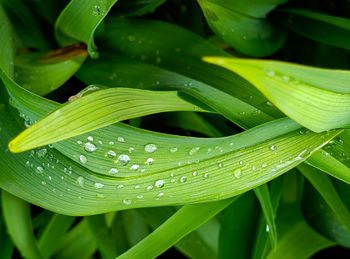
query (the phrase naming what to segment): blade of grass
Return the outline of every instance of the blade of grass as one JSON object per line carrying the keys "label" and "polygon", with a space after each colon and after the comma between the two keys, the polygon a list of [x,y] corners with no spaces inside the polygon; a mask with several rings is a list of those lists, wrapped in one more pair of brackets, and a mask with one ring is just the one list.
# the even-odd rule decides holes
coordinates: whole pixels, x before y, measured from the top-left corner
{"label": "blade of grass", "polygon": [[7,229],[12,239],[16,246],[24,257],[30,259],[38,259],[45,258],[40,252],[38,248],[37,242],[33,232],[32,224],[31,223],[30,208],[28,203],[10,194],[5,191],[2,191],[2,210],[4,214],[5,221]]}
{"label": "blade of grass", "polygon": [[117,258],[132,258],[136,259],[140,258],[154,258],[162,253],[176,243],[182,238],[206,222],[212,217],[233,202],[233,199],[227,199],[219,202],[185,206],[177,212],[153,232],[144,239],[129,250]]}

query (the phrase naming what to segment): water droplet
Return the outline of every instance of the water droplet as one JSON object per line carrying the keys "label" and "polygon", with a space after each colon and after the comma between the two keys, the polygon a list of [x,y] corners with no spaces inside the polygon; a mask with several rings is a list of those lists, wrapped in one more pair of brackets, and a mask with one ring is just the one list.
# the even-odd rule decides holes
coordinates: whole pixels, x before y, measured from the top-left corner
{"label": "water droplet", "polygon": [[121,143],[125,142],[125,139],[124,138],[120,136],[120,137],[117,138],[118,142],[122,142]]}
{"label": "water droplet", "polygon": [[171,177],[175,177],[175,173],[172,172],[170,175]]}
{"label": "water droplet", "polygon": [[274,145],[272,145],[271,147],[270,145],[270,150],[276,150],[278,148]]}
{"label": "water droplet", "polygon": [[158,180],[155,182],[155,186],[158,188],[162,188],[163,187],[165,182],[163,181],[165,180]]}
{"label": "water droplet", "polygon": [[182,176],[180,179],[180,182],[184,183],[184,182],[188,181],[187,180],[186,176]]}
{"label": "water droplet", "polygon": [[119,154],[118,161],[119,162],[123,165],[129,164],[127,163],[130,161],[130,157],[128,155],[124,154],[120,155]]}
{"label": "water droplet", "polygon": [[44,157],[47,153],[47,149],[46,148],[42,148],[38,150],[37,153],[38,158],[40,158]]}
{"label": "water droplet", "polygon": [[193,148],[188,152],[190,153],[188,154],[193,155],[199,151],[200,147],[195,147]]}
{"label": "water droplet", "polygon": [[79,159],[82,164],[85,164],[87,162],[87,158],[83,155],[81,155],[80,154]]}
{"label": "water droplet", "polygon": [[87,139],[87,140],[92,142],[93,140],[94,142],[94,138],[92,136],[88,136]]}
{"label": "water droplet", "polygon": [[137,171],[139,169],[139,165],[135,164],[131,166],[130,169],[130,170],[135,171]]}
{"label": "water droplet", "polygon": [[133,188],[138,189],[140,188],[140,185],[134,185],[136,186]]}
{"label": "water droplet", "polygon": [[82,145],[83,143],[83,142],[79,140],[78,139],[77,144]]}
{"label": "water droplet", "polygon": [[107,152],[107,155],[110,157],[116,157],[116,153],[112,150],[111,150]]}
{"label": "water droplet", "polygon": [[153,153],[157,150],[157,146],[154,144],[147,144],[146,146],[145,144],[144,150],[148,153]]}
{"label": "water droplet", "polygon": [[289,82],[290,81],[290,77],[285,75],[283,77],[282,75],[282,80],[285,82]]}
{"label": "water droplet", "polygon": [[115,143],[112,141],[109,142],[110,145],[114,145]]}
{"label": "water droplet", "polygon": [[97,149],[95,145],[89,142],[88,142],[84,144],[84,149],[88,152],[93,152],[97,150],[95,149]]}
{"label": "water droplet", "polygon": [[209,173],[205,173],[204,176],[204,178],[208,178],[209,177]]}
{"label": "water droplet", "polygon": [[161,197],[165,196],[164,195],[164,193],[160,193],[156,196]]}
{"label": "water droplet", "polygon": [[238,179],[241,177],[241,173],[242,173],[240,169],[236,170],[234,173],[234,177]]}
{"label": "water droplet", "polygon": [[124,185],[121,184],[116,187],[119,189],[124,188]]}
{"label": "water droplet", "polygon": [[143,197],[143,195],[138,195],[137,197],[138,199],[142,199]]}
{"label": "water droplet", "polygon": [[220,167],[223,167],[223,165],[224,164],[220,163],[219,162],[218,167],[222,168]]}
{"label": "water droplet", "polygon": [[247,38],[246,34],[245,36],[244,34],[242,37],[243,40],[246,40]]}
{"label": "water droplet", "polygon": [[118,173],[118,169],[116,168],[111,168],[109,171],[110,174],[113,175],[117,174]]}
{"label": "water droplet", "polygon": [[132,200],[128,199],[124,199],[123,202],[124,204],[129,205],[132,203]]}
{"label": "water droplet", "polygon": [[274,77],[275,75],[275,71],[267,69],[264,69],[263,72],[270,77]]}
{"label": "water droplet", "polygon": [[77,178],[78,185],[79,184],[82,188],[84,185],[84,178],[80,176]]}
{"label": "water droplet", "polygon": [[104,187],[104,184],[100,183],[95,183],[94,186],[95,188],[100,189]]}
{"label": "water droplet", "polygon": [[106,195],[97,193],[96,196],[96,198],[103,199],[106,197],[104,196]]}
{"label": "water droplet", "polygon": [[178,148],[176,147],[172,147],[174,148],[170,148],[170,152],[173,153],[177,152],[178,150]]}
{"label": "water droplet", "polygon": [[266,103],[265,104],[270,107],[273,107],[273,105],[270,101],[266,101]]}
{"label": "water droplet", "polygon": [[100,6],[96,5],[93,7],[92,15],[93,14],[95,16],[99,16],[101,12],[101,10]]}
{"label": "water droplet", "polygon": [[154,186],[150,185],[148,186],[147,187],[148,192],[149,191],[153,189],[153,187]]}
{"label": "water droplet", "polygon": [[262,164],[261,168],[262,167],[263,168],[267,167],[267,164],[266,163]]}
{"label": "water droplet", "polygon": [[44,181],[41,182],[42,185],[46,185],[46,182]]}
{"label": "water droplet", "polygon": [[196,172],[195,170],[192,175],[195,176],[199,175],[198,174],[197,170]]}
{"label": "water droplet", "polygon": [[36,170],[38,173],[43,173],[44,169],[43,167],[39,166],[38,167],[37,165]]}
{"label": "water droplet", "polygon": [[145,163],[145,164],[150,165],[152,165],[154,163],[154,159],[152,158],[148,158]]}
{"label": "water droplet", "polygon": [[132,147],[131,147],[128,149],[129,153],[132,153],[135,149]]}
{"label": "water droplet", "polygon": [[269,232],[270,230],[269,225],[266,225],[266,232]]}

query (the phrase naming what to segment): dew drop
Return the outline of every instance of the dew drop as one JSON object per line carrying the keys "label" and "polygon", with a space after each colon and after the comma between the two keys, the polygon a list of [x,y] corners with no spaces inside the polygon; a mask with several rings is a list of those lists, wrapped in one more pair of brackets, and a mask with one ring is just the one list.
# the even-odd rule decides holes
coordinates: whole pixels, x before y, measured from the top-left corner
{"label": "dew drop", "polygon": [[104,184],[100,183],[95,183],[94,186],[95,188],[100,189],[104,187]]}
{"label": "dew drop", "polygon": [[95,149],[97,149],[95,145],[89,142],[88,142],[84,144],[84,149],[88,152],[93,152],[97,150]]}
{"label": "dew drop", "polygon": [[117,174],[118,173],[118,169],[116,168],[111,168],[109,171],[110,174],[113,175]]}
{"label": "dew drop", "polygon": [[283,77],[282,75],[282,80],[285,82],[289,82],[290,81],[290,77],[285,75]]}
{"label": "dew drop", "polygon": [[43,173],[44,169],[42,168],[44,167],[38,166],[37,165],[36,170],[38,173]]}
{"label": "dew drop", "polygon": [[130,159],[130,157],[128,155],[124,154],[120,155],[119,154],[118,161],[119,162],[123,165],[125,165],[129,163]]}
{"label": "dew drop", "polygon": [[84,178],[80,176],[77,178],[78,185],[79,184],[82,188],[84,185]]}
{"label": "dew drop", "polygon": [[153,187],[154,186],[150,185],[148,186],[147,187],[148,192],[149,191],[153,189]]}
{"label": "dew drop", "polygon": [[262,70],[264,71],[264,73],[270,77],[274,77],[275,75],[275,71],[267,69]]}
{"label": "dew drop", "polygon": [[109,142],[110,145],[114,145],[115,143],[112,141]]}
{"label": "dew drop", "polygon": [[155,186],[158,188],[162,188],[164,185],[164,180],[158,180],[155,182]]}
{"label": "dew drop", "polygon": [[164,195],[164,193],[160,193],[156,196],[161,197],[165,196]]}
{"label": "dew drop", "polygon": [[87,139],[87,140],[92,142],[93,140],[94,142],[94,138],[92,136],[88,136]]}
{"label": "dew drop", "polygon": [[125,205],[130,205],[132,202],[132,200],[128,199],[124,199],[123,202]]}
{"label": "dew drop", "polygon": [[37,157],[40,158],[44,157],[47,153],[47,149],[46,148],[42,148],[38,150],[37,153]]}
{"label": "dew drop", "polygon": [[139,165],[135,164],[131,166],[130,169],[130,170],[135,171],[137,171],[139,169]]}
{"label": "dew drop", "polygon": [[275,150],[278,148],[274,145],[272,145],[271,147],[270,145],[270,150],[274,151]]}
{"label": "dew drop", "polygon": [[138,195],[137,197],[138,199],[142,199],[143,197],[143,195]]}
{"label": "dew drop", "polygon": [[82,141],[78,140],[77,143],[78,145],[82,145],[84,143]]}
{"label": "dew drop", "polygon": [[124,188],[124,185],[121,184],[116,187],[119,189]]}
{"label": "dew drop", "polygon": [[150,165],[152,165],[154,163],[154,159],[152,158],[148,158],[145,163],[145,164]]}
{"label": "dew drop", "polygon": [[204,176],[204,178],[208,178],[209,177],[209,173],[205,173]]}
{"label": "dew drop", "polygon": [[234,177],[238,179],[241,177],[241,173],[242,173],[240,169],[236,170],[234,173]]}
{"label": "dew drop", "polygon": [[196,172],[195,170],[192,175],[195,176],[199,175],[198,174],[197,170]]}
{"label": "dew drop", "polygon": [[124,143],[125,141],[125,139],[124,138],[120,136],[120,137],[117,138],[118,142]]}
{"label": "dew drop", "polygon": [[132,153],[135,149],[132,147],[131,147],[128,149],[129,153]]}
{"label": "dew drop", "polygon": [[218,165],[219,168],[222,168],[223,166],[222,162],[221,164],[220,162]]}
{"label": "dew drop", "polygon": [[187,180],[186,176],[182,176],[180,179],[180,182],[184,183],[184,182],[188,181]]}
{"label": "dew drop", "polygon": [[269,232],[270,230],[269,225],[266,225],[266,232]]}
{"label": "dew drop", "polygon": [[188,152],[190,153],[188,154],[193,155],[199,151],[200,147],[195,147],[193,148]]}
{"label": "dew drop", "polygon": [[148,153],[153,153],[157,150],[157,146],[154,144],[147,144],[146,146],[145,144],[144,150]]}
{"label": "dew drop", "polygon": [[80,154],[79,159],[82,164],[85,164],[87,162],[87,158],[83,155],[81,155]]}
{"label": "dew drop", "polygon": [[116,155],[115,151],[111,150],[107,152],[108,157],[116,157]]}
{"label": "dew drop", "polygon": [[178,148],[176,147],[172,147],[174,148],[170,148],[170,152],[173,153],[177,152],[178,150]]}

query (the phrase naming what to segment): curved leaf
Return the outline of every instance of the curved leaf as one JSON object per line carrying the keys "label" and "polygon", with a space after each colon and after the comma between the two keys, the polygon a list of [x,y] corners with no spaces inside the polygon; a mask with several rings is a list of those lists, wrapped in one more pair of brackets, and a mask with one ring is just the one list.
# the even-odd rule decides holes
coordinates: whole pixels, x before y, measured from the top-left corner
{"label": "curved leaf", "polygon": [[288,116],[302,125],[316,132],[337,128],[346,127],[350,126],[350,92],[348,87],[350,80],[350,72],[343,70],[333,70],[316,68],[275,61],[249,60],[242,59],[206,57],[205,61],[222,66],[241,75],[249,81],[256,87],[273,103]]}
{"label": "curved leaf", "polygon": [[60,45],[65,46],[78,42],[83,42],[87,44],[89,54],[93,57],[97,57],[96,47],[94,41],[94,33],[99,24],[100,24],[117,0],[71,0],[64,10],[62,11],[55,24],[55,35]]}
{"label": "curved leaf", "polygon": [[235,4],[231,5],[230,3],[238,2],[233,0],[198,0],[208,24],[215,33],[234,48],[243,53],[252,56],[258,57],[271,55],[279,49],[285,43],[285,33],[277,27],[266,20],[249,16],[245,13],[241,13],[235,9]]}
{"label": "curved leaf", "polygon": [[309,38],[313,40],[341,48],[350,49],[350,19],[343,17],[339,17],[326,14],[322,13],[314,12],[309,10],[303,9],[282,9],[280,15],[277,16],[280,23],[287,28],[305,37]]}

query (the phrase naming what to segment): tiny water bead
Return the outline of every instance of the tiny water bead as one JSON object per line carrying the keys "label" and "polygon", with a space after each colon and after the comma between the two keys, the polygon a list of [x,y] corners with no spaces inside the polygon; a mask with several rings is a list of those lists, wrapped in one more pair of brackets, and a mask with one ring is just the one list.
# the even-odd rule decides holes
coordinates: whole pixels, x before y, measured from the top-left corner
{"label": "tiny water bead", "polygon": [[130,157],[128,155],[124,154],[121,155],[120,154],[117,161],[123,165],[127,165],[129,163],[130,159]]}
{"label": "tiny water bead", "polygon": [[239,168],[238,170],[234,171],[234,177],[238,179],[241,177],[242,172]]}
{"label": "tiny water bead", "polygon": [[109,171],[110,174],[113,175],[117,174],[118,173],[118,169],[116,168],[111,168]]}
{"label": "tiny water bead", "polygon": [[139,165],[135,164],[131,166],[130,169],[130,170],[135,171],[137,171],[139,169]]}
{"label": "tiny water bead", "polygon": [[84,178],[80,176],[77,178],[78,185],[79,184],[82,188],[84,185]]}
{"label": "tiny water bead", "polygon": [[92,136],[88,136],[87,139],[87,140],[92,142],[93,140],[94,142],[94,138]]}
{"label": "tiny water bead", "polygon": [[154,186],[151,185],[147,186],[146,190],[147,189],[149,191],[153,189],[153,187]]}
{"label": "tiny water bead", "polygon": [[131,153],[136,149],[133,147],[131,147],[128,149],[129,153]]}
{"label": "tiny water bead", "polygon": [[93,152],[97,150],[95,149],[97,149],[95,145],[89,142],[88,142],[84,144],[84,147],[85,151],[89,152]]}
{"label": "tiny water bead", "polygon": [[145,164],[150,165],[152,165],[154,163],[154,159],[152,158],[148,158],[145,163]]}
{"label": "tiny water bead", "polygon": [[38,173],[43,173],[44,169],[42,168],[44,167],[38,166],[37,165],[36,170]]}
{"label": "tiny water bead", "polygon": [[208,178],[209,177],[209,173],[205,173],[204,176],[204,178]]}
{"label": "tiny water bead", "polygon": [[274,145],[272,145],[268,148],[273,151],[277,149],[278,148]]}
{"label": "tiny water bead", "polygon": [[224,167],[223,166],[223,163],[219,163],[218,166],[220,168]]}
{"label": "tiny water bead", "polygon": [[275,71],[269,69],[265,69],[264,67],[263,72],[270,77],[274,77],[276,73],[275,72]]}
{"label": "tiny water bead", "polygon": [[77,143],[78,145],[82,145],[84,143],[82,141],[78,140]]}
{"label": "tiny water bead", "polygon": [[193,155],[199,151],[200,147],[193,147],[189,152],[190,155]]}
{"label": "tiny water bead", "polygon": [[104,187],[104,184],[100,183],[96,183],[94,184],[95,188],[100,189]]}
{"label": "tiny water bead", "polygon": [[197,170],[196,172],[195,170],[192,175],[195,176],[199,175],[198,174]]}
{"label": "tiny water bead", "polygon": [[116,157],[116,155],[115,151],[111,150],[107,152],[107,156],[110,157]]}
{"label": "tiny water bead", "polygon": [[187,180],[186,176],[182,176],[180,179],[180,182],[183,183],[187,181]]}
{"label": "tiny water bead", "polygon": [[146,144],[144,148],[145,152],[149,153],[153,153],[157,150],[157,146],[154,144]]}
{"label": "tiny water bead", "polygon": [[132,200],[128,199],[124,199],[123,202],[125,205],[130,205],[132,202]]}
{"label": "tiny water bead", "polygon": [[117,138],[118,142],[124,143],[125,141],[125,139],[124,138],[120,136],[120,137]]}
{"label": "tiny water bead", "polygon": [[165,183],[164,180],[158,180],[155,182],[155,186],[158,188],[162,188],[163,187]]}
{"label": "tiny water bead", "polygon": [[87,158],[83,155],[81,155],[80,154],[79,159],[82,164],[85,164],[87,162]]}
{"label": "tiny water bead", "polygon": [[178,148],[176,147],[172,147],[174,148],[170,148],[170,152],[173,153],[177,152],[178,150]]}
{"label": "tiny water bead", "polygon": [[36,153],[38,158],[40,158],[44,157],[47,153],[47,149],[46,148],[43,148],[39,149]]}

